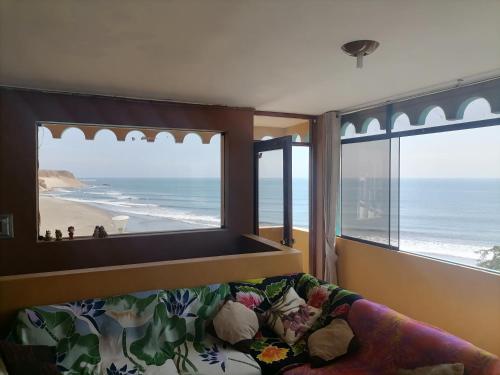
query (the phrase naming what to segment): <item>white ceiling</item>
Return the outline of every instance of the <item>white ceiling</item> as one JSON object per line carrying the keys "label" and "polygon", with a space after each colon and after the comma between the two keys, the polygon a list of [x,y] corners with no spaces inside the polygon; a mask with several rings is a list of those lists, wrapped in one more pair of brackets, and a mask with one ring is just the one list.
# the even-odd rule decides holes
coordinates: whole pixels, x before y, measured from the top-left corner
{"label": "white ceiling", "polygon": [[[260,110],[315,114],[334,109],[341,109],[477,74],[493,75],[500,72],[500,0],[251,0],[83,0],[0,0],[0,84],[5,85],[58,90],[250,107]],[[379,50],[365,59],[365,67],[361,70],[355,68],[355,60],[343,54],[339,48],[345,42],[363,38],[375,39],[381,43]]]}

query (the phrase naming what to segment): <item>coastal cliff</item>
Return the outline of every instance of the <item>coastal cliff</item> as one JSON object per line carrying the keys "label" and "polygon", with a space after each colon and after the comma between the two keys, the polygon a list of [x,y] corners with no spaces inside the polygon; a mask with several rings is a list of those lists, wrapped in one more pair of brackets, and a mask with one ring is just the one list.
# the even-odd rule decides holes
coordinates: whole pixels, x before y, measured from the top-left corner
{"label": "coastal cliff", "polygon": [[38,175],[38,182],[40,191],[46,191],[50,190],[54,188],[62,188],[66,187],[73,188],[77,188],[85,186],[85,184],[78,180],[71,172],[64,170],[39,170]]}

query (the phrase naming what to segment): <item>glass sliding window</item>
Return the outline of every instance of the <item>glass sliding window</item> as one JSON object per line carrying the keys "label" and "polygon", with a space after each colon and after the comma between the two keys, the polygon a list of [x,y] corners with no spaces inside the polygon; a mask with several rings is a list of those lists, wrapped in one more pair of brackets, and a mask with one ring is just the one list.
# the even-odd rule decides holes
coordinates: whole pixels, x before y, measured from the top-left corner
{"label": "glass sliding window", "polygon": [[400,249],[468,265],[500,270],[499,258],[500,253],[500,126],[488,127],[400,138],[400,153],[401,171],[400,192]]}
{"label": "glass sliding window", "polygon": [[258,207],[259,229],[263,229],[272,230],[275,237],[273,239],[279,242],[283,239],[284,235],[283,231],[284,223],[283,167],[283,149],[260,152],[258,161],[259,165],[258,174]]}
{"label": "glass sliding window", "polygon": [[222,134],[199,131],[191,133],[167,129],[149,129],[72,125],[45,124],[38,127],[39,236],[44,237],[48,230],[53,238],[58,229],[65,239],[69,236],[68,227],[74,227],[74,237],[86,237],[94,235],[95,228],[103,226],[107,235],[217,228],[222,226]]}
{"label": "glass sliding window", "polygon": [[400,209],[399,205],[400,195],[399,197],[400,174],[399,154],[400,152],[400,141],[398,137],[390,140],[391,141],[390,162],[390,225],[389,231],[390,237],[389,245],[397,249],[399,245],[399,213]]}
{"label": "glass sliding window", "polygon": [[[455,110],[455,118],[449,120],[443,109],[437,105],[429,105],[417,116],[410,111],[413,123],[406,113],[398,112],[391,116],[392,128],[386,134],[367,133],[363,139],[354,139],[360,136],[353,133],[354,125],[347,122],[342,127],[341,232],[343,236],[379,243],[388,247],[453,262],[500,272],[500,115],[497,110],[493,113],[488,101],[477,96],[463,101]],[[384,108],[389,114],[394,107],[388,106]],[[370,124],[370,118],[368,114],[365,124]],[[446,105],[447,114],[453,113]]]}
{"label": "glass sliding window", "polygon": [[293,221],[294,227],[307,230],[309,229],[309,146],[292,146],[292,180],[293,188],[292,186],[293,196]]}
{"label": "glass sliding window", "polygon": [[388,245],[390,244],[390,235],[389,220],[390,202],[389,198],[390,192],[390,156],[391,144],[390,140],[381,140],[342,145],[341,214],[341,229],[342,235],[352,237]]}

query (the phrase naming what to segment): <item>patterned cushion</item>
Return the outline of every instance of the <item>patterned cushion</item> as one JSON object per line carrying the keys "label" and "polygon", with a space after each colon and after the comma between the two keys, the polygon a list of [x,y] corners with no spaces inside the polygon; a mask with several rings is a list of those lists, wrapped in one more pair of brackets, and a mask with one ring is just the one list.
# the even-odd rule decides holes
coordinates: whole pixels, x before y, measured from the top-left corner
{"label": "patterned cushion", "polygon": [[306,341],[302,338],[292,345],[288,345],[271,330],[265,326],[256,336],[253,342],[250,346],[250,353],[260,366],[263,375],[273,375],[288,368],[292,368],[300,365],[306,363],[308,359]]}
{"label": "patterned cushion", "polygon": [[351,305],[356,301],[363,298],[361,296],[348,290],[339,287],[333,284],[329,284],[324,281],[320,280],[309,274],[300,274],[296,282],[295,288],[298,294],[303,298],[312,306],[321,308],[322,312],[320,317],[316,321],[310,331],[314,331],[327,325],[335,318],[347,319]]}
{"label": "patterned cushion", "polygon": [[237,301],[254,310],[259,313],[264,313],[276,302],[280,299],[287,290],[295,285],[297,274],[293,274],[294,275],[281,276],[258,279],[249,280],[241,282],[237,282],[229,283],[232,297]]}
{"label": "patterned cushion", "polygon": [[[300,273],[292,275],[281,276],[235,283],[230,283],[232,297],[261,313],[267,313],[273,304],[279,301],[290,288],[294,288],[299,296],[310,304],[311,306],[321,308],[321,314],[311,328],[312,332],[327,325],[334,317],[345,319],[348,314],[350,306],[353,302],[361,298],[359,295],[319,280],[309,274]],[[306,341],[307,337],[302,338],[292,345],[287,344],[277,334],[267,327],[263,327],[254,339],[250,347],[250,353],[260,365],[263,374],[273,374],[302,365],[308,361],[308,357]]]}
{"label": "patterned cushion", "polygon": [[320,309],[307,305],[303,299],[298,296],[293,287],[288,290],[279,301],[275,302],[268,312],[268,318],[267,323],[287,344],[292,345],[301,338],[304,334],[308,332],[311,327],[321,313]]}

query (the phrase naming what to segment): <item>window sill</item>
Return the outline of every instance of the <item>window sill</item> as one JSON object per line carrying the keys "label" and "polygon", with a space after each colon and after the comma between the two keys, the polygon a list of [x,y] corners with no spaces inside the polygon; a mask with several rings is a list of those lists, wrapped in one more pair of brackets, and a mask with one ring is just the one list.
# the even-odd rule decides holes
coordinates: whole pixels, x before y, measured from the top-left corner
{"label": "window sill", "polygon": [[481,267],[477,266],[473,266],[461,263],[446,259],[439,258],[427,255],[420,253],[413,252],[406,250],[402,250],[396,247],[383,244],[361,239],[356,238],[348,236],[336,236],[339,238],[360,243],[385,250],[388,250],[396,254],[406,256],[411,256],[423,259],[434,262],[438,262],[452,266],[464,268],[480,272],[484,272],[490,274],[500,277],[500,271],[495,270]]}

